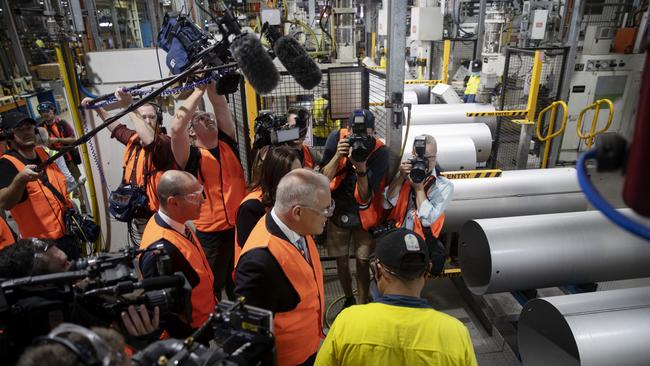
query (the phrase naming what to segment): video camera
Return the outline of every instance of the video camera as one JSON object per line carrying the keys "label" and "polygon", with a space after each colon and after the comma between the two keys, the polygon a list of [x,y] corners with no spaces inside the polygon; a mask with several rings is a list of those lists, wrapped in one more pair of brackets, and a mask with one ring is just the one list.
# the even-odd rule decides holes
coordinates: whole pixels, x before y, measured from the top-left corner
{"label": "video camera", "polygon": [[429,167],[429,160],[425,157],[426,147],[426,136],[416,136],[414,142],[414,148],[416,155],[416,157],[409,160],[412,166],[411,171],[409,175],[410,179],[415,183],[420,183],[424,181],[428,175]]}
{"label": "video camera", "polygon": [[373,127],[374,121],[369,120],[373,118],[367,110],[355,110],[350,119],[350,128],[353,133],[348,136],[348,140],[350,147],[350,155],[353,160],[357,162],[362,162],[366,160],[370,154],[375,144],[375,140],[373,136],[368,135],[367,128]]}
{"label": "video camera", "polygon": [[259,114],[255,121],[254,129],[255,135],[253,145],[253,149],[258,149],[264,146],[276,146],[292,142],[300,138],[300,127],[286,127],[287,121],[287,115],[276,115],[272,112],[267,110],[262,110]]}
{"label": "video camera", "polygon": [[[152,344],[142,351],[133,356],[133,362],[137,365],[143,366],[164,365],[192,366],[199,365],[275,365],[275,350],[273,334],[273,315],[270,311],[243,304],[245,299],[241,298],[234,302],[224,300],[217,305],[216,310],[200,328],[190,337],[183,341],[175,339],[159,341]],[[218,347],[210,349],[194,341],[210,330],[213,334],[213,339]]]}

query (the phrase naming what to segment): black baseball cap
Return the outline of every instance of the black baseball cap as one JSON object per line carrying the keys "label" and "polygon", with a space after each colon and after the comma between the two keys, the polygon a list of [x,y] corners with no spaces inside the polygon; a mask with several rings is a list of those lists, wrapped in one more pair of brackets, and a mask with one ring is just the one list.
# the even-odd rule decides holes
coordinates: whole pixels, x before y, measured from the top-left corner
{"label": "black baseball cap", "polygon": [[14,112],[16,111],[8,113],[3,117],[1,127],[5,130],[9,130],[14,128],[18,126],[22,121],[27,121],[35,125],[37,124],[36,120],[25,114],[21,112]]}
{"label": "black baseball cap", "polygon": [[374,256],[383,264],[388,267],[399,275],[405,273],[411,274],[417,272],[425,270],[430,262],[428,247],[421,237],[411,230],[401,228],[397,228],[387,232],[377,240]]}

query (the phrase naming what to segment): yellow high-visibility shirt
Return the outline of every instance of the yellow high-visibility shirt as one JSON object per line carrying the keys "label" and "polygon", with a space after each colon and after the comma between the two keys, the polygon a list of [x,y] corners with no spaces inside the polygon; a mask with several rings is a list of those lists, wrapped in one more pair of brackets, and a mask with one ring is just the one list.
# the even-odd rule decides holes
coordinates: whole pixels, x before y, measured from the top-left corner
{"label": "yellow high-visibility shirt", "polygon": [[315,98],[312,113],[314,124],[313,122],[312,132],[313,136],[321,138],[327,138],[331,132],[340,128],[337,120],[332,120],[326,108],[328,104],[327,100],[323,98]]}
{"label": "yellow high-visibility shirt", "polygon": [[442,366],[451,365],[476,366],[477,362],[467,328],[459,320],[430,308],[418,308],[377,303],[348,307],[338,315],[323,344],[317,355],[315,366],[338,365],[433,365]]}
{"label": "yellow high-visibility shirt", "polygon": [[465,88],[465,93],[463,93],[467,95],[470,94],[476,95],[480,81],[480,75],[471,75],[467,83],[466,90]]}

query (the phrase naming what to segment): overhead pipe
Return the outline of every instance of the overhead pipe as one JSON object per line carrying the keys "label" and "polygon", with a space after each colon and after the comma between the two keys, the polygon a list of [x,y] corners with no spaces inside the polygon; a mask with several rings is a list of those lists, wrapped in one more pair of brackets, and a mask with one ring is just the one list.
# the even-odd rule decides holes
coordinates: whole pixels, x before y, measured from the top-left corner
{"label": "overhead pipe", "polygon": [[[650,277],[650,245],[612,223],[598,211],[578,212],[472,220],[464,224],[460,231],[459,246],[460,264],[467,287],[476,295],[554,286]],[[621,209],[620,213],[637,216],[629,209]]]}
{"label": "overhead pipe", "polygon": [[530,300],[524,307],[519,318],[518,331],[518,345],[523,365],[528,366],[546,365],[633,366],[648,365],[650,358],[650,287],[641,287],[564,296],[550,297]]}
{"label": "overhead pipe", "polygon": [[514,171],[504,171],[500,177],[492,178],[458,179],[452,180],[454,187],[454,194],[451,202],[445,212],[446,217],[443,232],[457,232],[465,222],[475,219],[556,213],[562,212],[583,211],[587,209],[587,202],[578,184],[576,170],[572,168],[554,168],[552,169],[534,169]]}

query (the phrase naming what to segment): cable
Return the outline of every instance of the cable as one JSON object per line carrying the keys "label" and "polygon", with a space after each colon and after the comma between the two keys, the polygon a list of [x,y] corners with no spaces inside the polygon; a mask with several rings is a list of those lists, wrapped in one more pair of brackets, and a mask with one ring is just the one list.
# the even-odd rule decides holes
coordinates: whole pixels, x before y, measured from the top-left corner
{"label": "cable", "polygon": [[597,159],[597,149],[592,149],[583,154],[578,160],[577,167],[578,180],[582,190],[590,203],[607,217],[611,221],[618,226],[631,233],[647,241],[650,241],[650,229],[622,214],[618,211],[608,202],[603,198],[591,182],[586,172],[586,161],[590,159]]}

